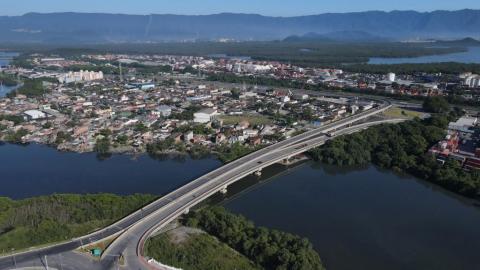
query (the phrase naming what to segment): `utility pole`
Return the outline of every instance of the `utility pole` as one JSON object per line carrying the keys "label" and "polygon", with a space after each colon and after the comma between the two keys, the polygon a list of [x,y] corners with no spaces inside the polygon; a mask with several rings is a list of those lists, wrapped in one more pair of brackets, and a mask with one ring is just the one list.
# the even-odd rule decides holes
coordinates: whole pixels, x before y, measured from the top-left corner
{"label": "utility pole", "polygon": [[[17,269],[16,258],[15,259],[15,254],[13,254],[13,258],[14,264],[15,269]],[[12,251],[13,252],[16,250],[13,248]]]}

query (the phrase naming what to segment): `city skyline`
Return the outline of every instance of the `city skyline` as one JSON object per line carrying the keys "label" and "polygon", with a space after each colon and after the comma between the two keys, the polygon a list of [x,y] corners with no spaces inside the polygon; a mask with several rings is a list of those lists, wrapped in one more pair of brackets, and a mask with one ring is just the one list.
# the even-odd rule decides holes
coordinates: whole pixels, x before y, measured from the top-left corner
{"label": "city skyline", "polygon": [[427,0],[421,1],[407,0],[403,1],[393,0],[382,1],[376,0],[359,1],[345,0],[340,0],[333,2],[309,0],[284,1],[280,4],[273,0],[256,1],[252,0],[238,1],[232,1],[227,4],[218,0],[207,0],[203,1],[187,0],[174,2],[162,0],[158,1],[151,0],[125,1],[119,1],[107,0],[99,2],[94,0],[74,1],[46,0],[41,2],[33,0],[22,0],[18,1],[6,0],[2,6],[2,11],[0,15],[16,16],[31,12],[47,13],[52,12],[77,12],[100,13],[145,14],[168,14],[191,15],[204,15],[228,12],[235,13],[252,13],[270,16],[296,16],[329,13],[336,13],[357,12],[373,10],[387,11],[400,10],[412,10],[424,12],[439,10],[480,9],[480,2],[475,0],[443,1],[437,1]]}

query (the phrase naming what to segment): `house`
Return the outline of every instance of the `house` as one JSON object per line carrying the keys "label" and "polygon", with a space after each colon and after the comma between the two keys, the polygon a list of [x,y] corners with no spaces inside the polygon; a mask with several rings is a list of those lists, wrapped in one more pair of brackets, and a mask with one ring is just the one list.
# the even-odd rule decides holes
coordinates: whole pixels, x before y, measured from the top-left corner
{"label": "house", "polygon": [[474,117],[461,117],[461,118],[456,121],[458,122],[453,122],[449,123],[449,129],[466,133],[472,133],[474,132],[470,129],[473,127],[477,124],[478,120],[478,118]]}
{"label": "house", "polygon": [[254,137],[258,135],[258,130],[250,129],[247,129],[243,130],[243,135],[249,137]]}
{"label": "house", "polygon": [[28,121],[35,120],[43,119],[47,118],[47,114],[41,111],[37,110],[28,110],[23,113],[24,115],[24,119]]}
{"label": "house", "polygon": [[215,143],[220,144],[226,141],[226,136],[222,133],[220,133],[216,135],[215,139]]}
{"label": "house", "polygon": [[207,108],[194,113],[194,122],[197,123],[207,123],[213,120],[217,114],[217,110],[215,109]]}
{"label": "house", "polygon": [[260,145],[262,141],[261,137],[257,136],[255,137],[251,137],[249,140],[250,145],[255,146],[256,146]]}
{"label": "house", "polygon": [[169,117],[171,115],[172,109],[170,106],[164,105],[160,105],[157,109],[158,114],[161,116],[165,117]]}
{"label": "house", "polygon": [[191,141],[195,138],[194,137],[193,131],[188,131],[190,132],[185,133],[183,139],[184,137],[184,141],[187,142],[193,142]]}

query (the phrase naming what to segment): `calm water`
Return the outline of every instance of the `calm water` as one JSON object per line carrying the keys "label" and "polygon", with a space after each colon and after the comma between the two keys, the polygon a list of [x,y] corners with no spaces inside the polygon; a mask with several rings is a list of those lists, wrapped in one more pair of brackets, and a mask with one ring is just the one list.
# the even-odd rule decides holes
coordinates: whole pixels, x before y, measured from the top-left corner
{"label": "calm water", "polygon": [[442,55],[424,56],[412,58],[371,58],[368,63],[371,64],[393,64],[416,63],[432,63],[449,62],[472,63],[480,63],[480,47],[470,47],[468,52],[455,53]]}
{"label": "calm water", "polygon": [[9,59],[13,59],[11,58],[18,56],[19,54],[15,52],[6,52],[0,51],[0,67],[2,67],[7,65],[11,62],[10,61]]}
{"label": "calm water", "polygon": [[4,97],[10,92],[16,88],[18,87],[16,86],[10,87],[8,86],[0,85],[0,98]]}
{"label": "calm water", "polygon": [[[480,269],[478,252],[480,248],[480,209],[462,201],[458,198],[423,182],[370,168],[347,171],[334,168],[325,168],[310,162],[287,171],[279,165],[265,169],[263,178],[251,176],[228,188],[230,198],[222,203],[234,212],[243,214],[258,224],[298,234],[310,239],[329,269]],[[7,144],[0,146],[0,196],[19,198],[55,193],[87,193],[108,192],[120,194],[143,193],[163,194],[221,165],[219,161],[212,159],[194,160],[190,159],[166,160],[154,160],[145,155],[134,159],[130,156],[116,156],[104,161],[98,160],[95,154],[62,153],[48,147],[36,145],[20,146]],[[236,194],[241,189],[245,191]]]}
{"label": "calm water", "polygon": [[343,171],[333,168],[328,170],[312,163],[307,164],[276,178],[272,181],[246,192],[226,202],[225,206],[234,212],[242,214],[261,225],[294,233],[309,238],[321,256],[328,269],[342,270],[359,269],[480,269],[480,209],[463,202],[429,185],[410,178],[403,178],[389,172],[380,171],[374,167],[361,170]]}
{"label": "calm water", "polygon": [[[18,53],[10,52],[4,52],[0,51],[0,71],[2,67],[7,66],[10,62],[11,61],[7,59],[10,59],[12,57],[18,56]],[[16,88],[14,87],[9,87],[1,85],[0,86],[0,98],[5,96],[8,93],[14,89]]]}
{"label": "calm water", "polygon": [[164,194],[185,183],[221,165],[219,161],[212,159],[193,160],[188,158],[182,159],[154,160],[145,155],[139,157],[135,160],[132,156],[122,155],[117,155],[102,161],[98,159],[95,154],[83,154],[59,152],[52,148],[38,145],[21,146],[6,144],[0,146],[0,163],[1,181],[0,196],[5,196],[13,198],[20,198],[57,193],[95,193],[104,192],[120,194],[145,193],[156,194]]}

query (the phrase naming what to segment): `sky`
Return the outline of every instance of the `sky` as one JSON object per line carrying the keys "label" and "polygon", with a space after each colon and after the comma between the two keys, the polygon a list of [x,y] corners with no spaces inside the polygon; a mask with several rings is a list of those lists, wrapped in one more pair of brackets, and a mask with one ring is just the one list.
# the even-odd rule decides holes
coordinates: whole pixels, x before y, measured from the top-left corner
{"label": "sky", "polygon": [[71,11],[76,12],[94,12],[136,14],[170,14],[201,15],[225,12],[244,13],[252,13],[273,16],[293,16],[317,14],[331,12],[350,12],[372,10],[415,10],[419,11],[473,9],[480,9],[480,0],[80,0],[0,0],[0,15],[21,15],[28,12],[39,12],[43,13]]}

